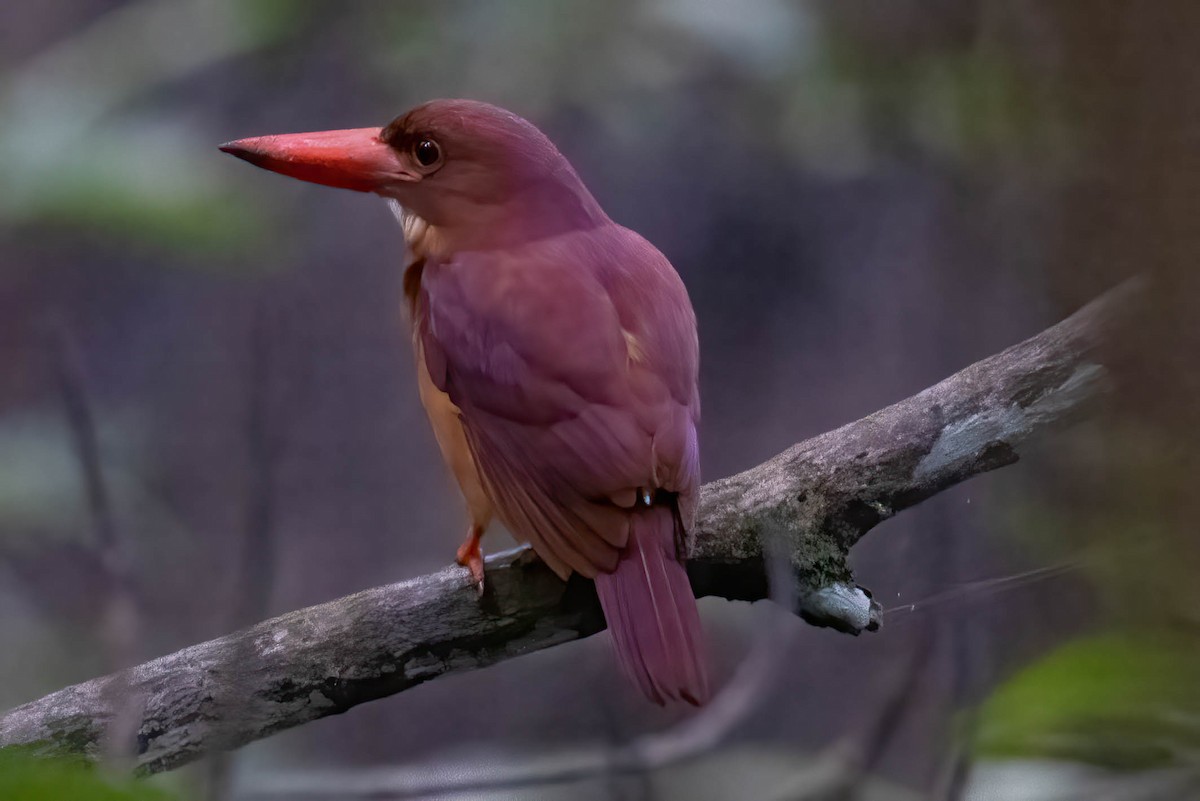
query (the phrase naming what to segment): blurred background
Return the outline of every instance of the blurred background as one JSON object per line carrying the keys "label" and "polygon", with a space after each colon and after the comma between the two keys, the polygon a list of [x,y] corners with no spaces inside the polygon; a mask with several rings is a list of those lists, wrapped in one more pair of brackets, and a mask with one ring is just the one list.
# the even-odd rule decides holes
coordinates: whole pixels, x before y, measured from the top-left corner
{"label": "blurred background", "polygon": [[[676,726],[683,712],[646,708],[614,671],[605,635],[431,683],[142,784],[101,788],[68,767],[0,757],[0,798],[313,799],[371,798],[1200,799],[1198,460],[1200,181],[1200,5],[1190,0],[813,0],[543,0],[337,3],[308,0],[51,0],[0,3],[0,709],[289,610],[444,567],[462,537],[464,516],[419,405],[399,298],[403,239],[382,201],[261,174],[215,150],[222,141],[264,133],[379,125],[426,98],[463,95],[507,106],[545,129],[612,216],[662,248],[686,280],[701,323],[704,475],[712,479],[753,466],[795,442],[881,408],[1050,325],[1129,275],[1148,274],[1151,311],[1112,353],[1118,392],[1101,416],[1040,444],[1019,464],[971,481],[881,525],[852,554],[857,577],[886,607],[883,629],[856,639],[787,619],[771,653],[780,666],[759,702],[705,753],[658,772],[537,781],[568,759]],[[770,605],[702,601],[720,678],[726,681],[774,617]]]}

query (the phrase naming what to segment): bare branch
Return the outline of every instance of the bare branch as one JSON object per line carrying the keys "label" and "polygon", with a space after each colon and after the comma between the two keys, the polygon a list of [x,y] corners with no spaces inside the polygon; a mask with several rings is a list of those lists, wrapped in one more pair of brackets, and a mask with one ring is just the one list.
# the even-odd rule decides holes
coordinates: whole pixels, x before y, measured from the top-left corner
{"label": "bare branch", "polygon": [[[0,716],[0,745],[31,744],[39,750],[93,753],[113,710],[104,689],[114,682],[128,682],[148,699],[138,736],[139,770],[146,774],[174,768],[213,750],[236,747],[449,673],[474,669],[600,631],[603,621],[592,584],[577,577],[564,584],[524,548],[487,559],[488,593],[478,602],[467,570],[455,567],[280,616],[237,633],[188,648],[121,673],[71,686]],[[879,608],[854,584],[845,560],[850,547],[879,522],[969,477],[1015,462],[1026,443],[1087,412],[1108,386],[1099,354],[1140,289],[1133,283],[1116,289],[1040,335],[973,365],[929,389],[849,425],[801,443],[754,469],[704,486],[689,567],[697,594],[751,600],[768,597],[764,551],[782,548],[788,554],[798,585],[798,612],[810,621],[854,633],[877,626]]]}

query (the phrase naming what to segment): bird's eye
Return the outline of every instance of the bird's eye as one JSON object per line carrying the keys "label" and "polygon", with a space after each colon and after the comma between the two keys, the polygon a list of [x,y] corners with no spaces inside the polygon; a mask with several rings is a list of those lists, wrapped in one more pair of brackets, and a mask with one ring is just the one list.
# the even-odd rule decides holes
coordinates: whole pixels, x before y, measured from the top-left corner
{"label": "bird's eye", "polygon": [[414,146],[413,153],[416,160],[420,165],[427,167],[432,166],[438,162],[441,158],[441,151],[439,145],[431,139],[422,139]]}

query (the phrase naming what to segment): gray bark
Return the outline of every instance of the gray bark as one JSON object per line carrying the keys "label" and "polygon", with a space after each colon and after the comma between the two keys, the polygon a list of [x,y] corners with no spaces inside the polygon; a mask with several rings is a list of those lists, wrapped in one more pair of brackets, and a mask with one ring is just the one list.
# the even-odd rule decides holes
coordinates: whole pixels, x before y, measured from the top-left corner
{"label": "gray bark", "polygon": [[[114,686],[142,705],[136,748],[139,772],[167,771],[213,751],[227,750],[449,673],[470,670],[595,633],[605,627],[592,584],[577,577],[563,584],[525,548],[489,557],[486,595],[478,600],[467,570],[456,567],[289,613],[225,637],[202,643],[113,675],[66,688],[0,715],[0,746],[23,744],[43,753],[67,752],[97,755],[104,732],[120,705],[111,697]],[[1101,354],[1140,289],[1131,284],[1114,290],[1042,334],[971,366],[920,393],[855,422],[796,445],[762,465],[702,487],[699,520],[688,549],[695,593],[750,601],[767,597],[766,552],[787,558],[797,582],[797,612],[811,622],[853,633],[878,627],[878,606],[854,583],[846,562],[848,550],[877,523],[967,478],[1017,461],[1025,444],[1088,412],[1109,385]]]}

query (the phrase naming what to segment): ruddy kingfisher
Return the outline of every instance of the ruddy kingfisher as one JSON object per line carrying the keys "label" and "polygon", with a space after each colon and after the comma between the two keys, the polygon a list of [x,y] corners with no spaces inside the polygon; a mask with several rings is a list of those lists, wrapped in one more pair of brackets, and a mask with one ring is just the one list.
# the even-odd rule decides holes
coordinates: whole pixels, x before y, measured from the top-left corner
{"label": "ruddy kingfisher", "polygon": [[419,393],[443,456],[461,489],[470,519],[468,536],[456,555],[482,590],[485,573],[479,540],[495,516],[564,580],[574,571],[594,581],[622,669],[648,698],[660,704],[677,699],[700,705],[710,696],[699,611],[684,566],[687,536],[695,520],[699,482],[699,348],[695,315],[681,278],[659,250],[606,215],[571,165],[540,130],[518,115],[486,103],[460,99],[427,101],[382,127],[267,136],[232,141],[220,148],[257,166],[309,182],[381,195],[395,208],[411,258],[402,280],[412,325]]}

